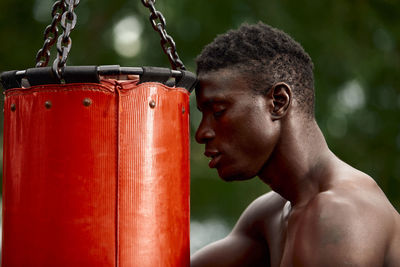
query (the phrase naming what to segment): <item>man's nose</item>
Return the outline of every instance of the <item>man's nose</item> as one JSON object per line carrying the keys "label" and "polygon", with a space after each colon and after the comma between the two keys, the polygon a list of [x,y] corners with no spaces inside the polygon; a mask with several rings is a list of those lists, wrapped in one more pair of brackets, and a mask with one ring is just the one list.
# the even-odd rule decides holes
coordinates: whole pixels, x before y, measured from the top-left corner
{"label": "man's nose", "polygon": [[201,144],[207,143],[206,142],[210,139],[211,139],[215,137],[215,133],[209,123],[203,118],[196,132],[195,137],[196,141]]}

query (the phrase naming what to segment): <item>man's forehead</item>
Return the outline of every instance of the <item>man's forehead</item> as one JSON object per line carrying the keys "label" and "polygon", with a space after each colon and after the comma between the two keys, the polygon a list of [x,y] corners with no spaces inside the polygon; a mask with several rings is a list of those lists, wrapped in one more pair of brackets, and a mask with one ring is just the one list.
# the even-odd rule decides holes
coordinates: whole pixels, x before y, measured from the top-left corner
{"label": "man's forehead", "polygon": [[231,78],[227,80],[224,78],[220,79],[218,76],[214,76],[200,81],[196,89],[196,101],[199,108],[210,106],[215,103],[229,103],[233,102],[238,101],[244,97],[249,95],[253,93],[248,87],[246,83],[239,77],[232,76]]}
{"label": "man's forehead", "polygon": [[236,70],[227,68],[214,71],[210,71],[203,73],[199,73],[198,78],[199,82],[196,91],[196,95],[213,95],[213,96],[230,94],[241,91],[242,92],[248,92],[249,87],[243,75]]}
{"label": "man's forehead", "polygon": [[196,99],[198,103],[206,103],[220,102],[226,100],[239,93],[244,91],[235,86],[235,87],[232,88],[228,83],[222,85],[214,84],[210,82],[211,83],[205,83],[201,84],[199,83],[198,87],[196,89]]}

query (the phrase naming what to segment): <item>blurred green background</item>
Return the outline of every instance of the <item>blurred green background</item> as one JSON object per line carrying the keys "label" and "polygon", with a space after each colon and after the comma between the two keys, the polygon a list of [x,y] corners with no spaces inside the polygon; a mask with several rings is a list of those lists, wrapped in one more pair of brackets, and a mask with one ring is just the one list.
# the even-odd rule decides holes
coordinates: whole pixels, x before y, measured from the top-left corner
{"label": "blurred green background", "polygon": [[[158,0],[155,7],[166,16],[168,33],[173,36],[180,56],[189,70],[195,71],[194,59],[201,49],[218,34],[237,27],[244,22],[253,23],[262,21],[285,31],[301,43],[312,58],[315,66],[316,108],[317,119],[331,149],[345,161],[375,178],[396,209],[400,210],[400,58],[400,1],[394,0],[367,1],[359,0],[312,1],[278,0],[263,1],[257,0],[203,0],[199,1],[179,0]],[[142,5],[140,0],[82,0],[77,8],[78,24],[72,35],[73,43],[68,65],[94,65],[117,64],[124,66],[156,66],[169,67],[169,63],[159,44],[159,35],[153,31],[148,19],[149,13]],[[218,177],[215,170],[208,169],[208,161],[203,155],[203,148],[191,139],[191,207],[192,227],[199,236],[207,233],[214,239],[226,233],[232,226],[243,210],[253,199],[270,189],[256,179],[244,182],[224,183]],[[43,45],[43,29],[50,23],[52,0],[0,0],[0,71],[34,67],[36,51]],[[193,136],[201,116],[195,108],[194,94],[191,98],[191,128]]]}

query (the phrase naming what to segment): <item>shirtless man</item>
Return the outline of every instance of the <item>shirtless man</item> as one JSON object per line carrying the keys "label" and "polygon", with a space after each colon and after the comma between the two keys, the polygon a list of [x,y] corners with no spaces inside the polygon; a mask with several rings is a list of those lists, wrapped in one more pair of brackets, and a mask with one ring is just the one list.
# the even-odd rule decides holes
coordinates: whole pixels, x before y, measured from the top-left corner
{"label": "shirtless man", "polygon": [[254,25],[242,25],[239,29],[220,36],[205,48],[197,59],[199,85],[196,91],[197,105],[203,117],[196,133],[196,140],[205,145],[205,155],[210,158],[209,167],[217,169],[220,177],[226,181],[246,180],[257,176],[273,190],[258,198],[245,210],[232,231],[226,238],[207,246],[194,254],[191,260],[191,266],[286,266],[325,267],[353,266],[368,267],[385,266],[389,267],[400,266],[400,216],[372,178],[348,165],[331,153],[314,117],[313,65],[310,58],[300,45],[285,33],[262,23]]}

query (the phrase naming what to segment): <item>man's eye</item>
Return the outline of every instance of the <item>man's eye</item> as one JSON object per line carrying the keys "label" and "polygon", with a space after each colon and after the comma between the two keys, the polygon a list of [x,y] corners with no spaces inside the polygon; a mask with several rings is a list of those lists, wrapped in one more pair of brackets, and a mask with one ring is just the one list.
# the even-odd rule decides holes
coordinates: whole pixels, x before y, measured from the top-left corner
{"label": "man's eye", "polygon": [[218,118],[222,116],[225,111],[226,110],[221,110],[213,112],[213,114],[214,118]]}

